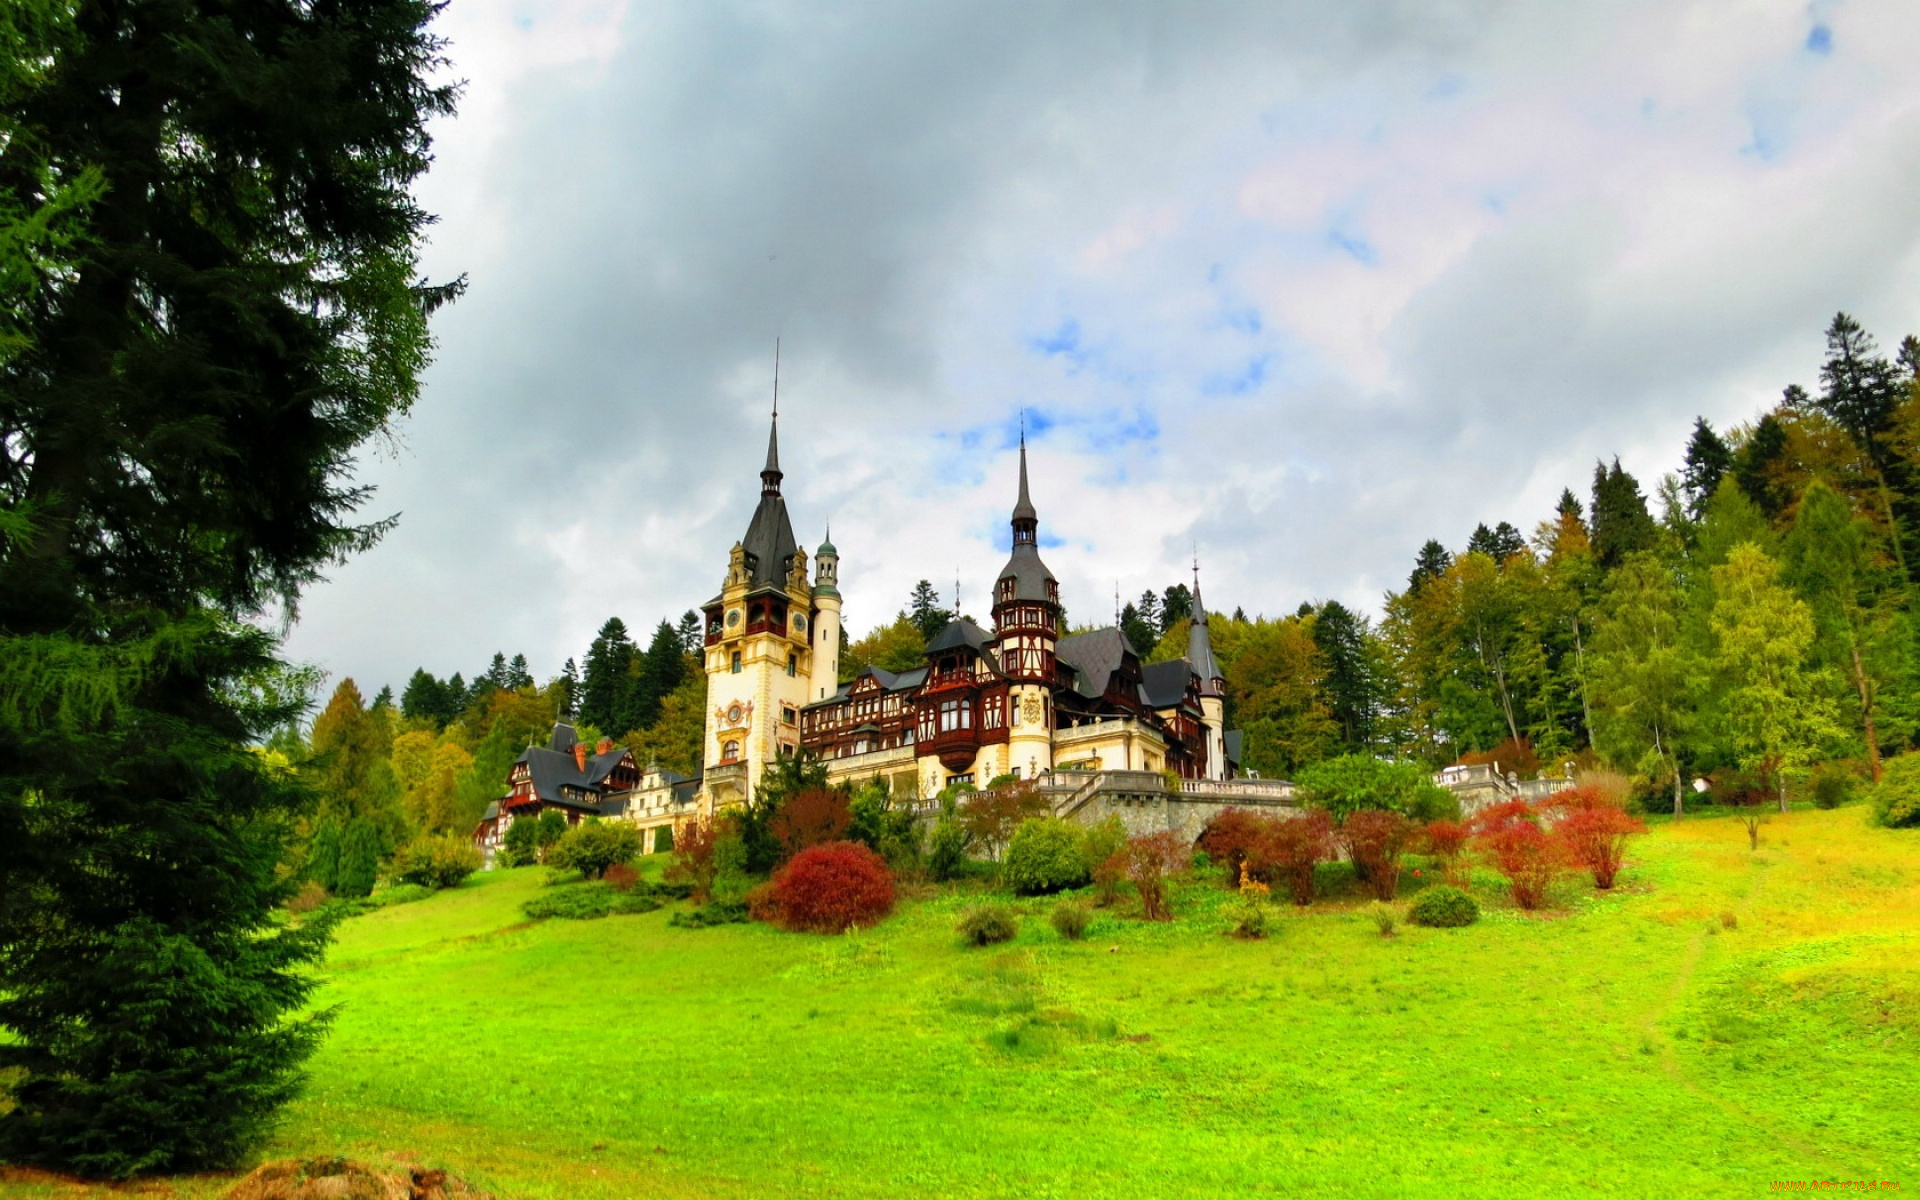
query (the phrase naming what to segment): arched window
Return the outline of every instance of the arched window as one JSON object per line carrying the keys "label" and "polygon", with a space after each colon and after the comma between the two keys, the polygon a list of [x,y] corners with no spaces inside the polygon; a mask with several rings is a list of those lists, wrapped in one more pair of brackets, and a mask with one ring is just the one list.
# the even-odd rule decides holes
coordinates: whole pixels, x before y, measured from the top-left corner
{"label": "arched window", "polygon": [[730,763],[738,760],[740,755],[740,743],[736,740],[727,740],[722,747],[722,763]]}

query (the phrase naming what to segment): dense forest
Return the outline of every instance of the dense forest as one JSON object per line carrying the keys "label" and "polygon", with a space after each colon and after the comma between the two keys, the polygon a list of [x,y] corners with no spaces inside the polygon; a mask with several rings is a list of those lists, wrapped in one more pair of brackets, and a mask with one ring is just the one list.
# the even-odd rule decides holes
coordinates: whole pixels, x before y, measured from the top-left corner
{"label": "dense forest", "polygon": [[[1632,775],[1646,804],[1679,804],[1695,778],[1730,787],[1790,788],[1816,763],[1839,760],[1877,778],[1879,757],[1911,747],[1920,724],[1914,596],[1920,565],[1920,344],[1908,336],[1892,359],[1845,313],[1832,321],[1816,389],[1788,386],[1773,409],[1724,434],[1697,419],[1679,471],[1646,488],[1616,461],[1597,464],[1584,501],[1569,488],[1528,538],[1511,521],[1474,528],[1457,551],[1434,539],[1419,549],[1404,589],[1386,594],[1377,619],[1333,601],[1302,604],[1285,616],[1210,613],[1211,638],[1228,682],[1230,725],[1246,730],[1246,767],[1274,778],[1353,752],[1422,763],[1491,762],[1522,776],[1606,763]],[[509,763],[557,719],[572,719],[589,742],[607,735],[647,762],[694,774],[704,725],[699,618],[689,611],[638,646],[619,617],[607,621],[580,661],[537,685],[523,656],[498,655],[470,681],[416,671],[396,700],[386,688],[368,704],[352,679],[340,683],[306,738],[284,733],[273,748],[290,761],[313,761],[323,802],[315,829],[388,853],[416,832],[465,832],[500,792]],[[923,580],[894,619],[843,645],[843,679],[871,664],[899,672],[921,664],[925,645],[954,615]],[[1181,582],[1123,605],[1119,623],[1150,662],[1184,655],[1192,610],[1192,591]]]}

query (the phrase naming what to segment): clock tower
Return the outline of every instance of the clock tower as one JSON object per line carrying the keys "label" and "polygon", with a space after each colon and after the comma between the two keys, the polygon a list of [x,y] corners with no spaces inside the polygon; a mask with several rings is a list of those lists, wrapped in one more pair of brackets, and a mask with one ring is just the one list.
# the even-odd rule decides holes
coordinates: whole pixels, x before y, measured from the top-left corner
{"label": "clock tower", "polygon": [[746,802],[770,764],[779,758],[800,752],[799,711],[808,701],[814,665],[815,592],[808,579],[806,552],[798,547],[780,490],[776,414],[763,470],[761,497],[743,539],[733,546],[721,594],[705,605],[705,665],[708,684],[703,759],[708,802],[714,810]]}
{"label": "clock tower", "polygon": [[1056,653],[1060,632],[1061,610],[1057,579],[1038,555],[1037,538],[1038,515],[1029,494],[1024,433],[1020,445],[1018,499],[1012,515],[1012,551],[1008,562],[996,580],[992,612],[998,640],[1000,668],[1008,680],[1008,771],[1030,780],[1053,768],[1053,690],[1059,676]]}

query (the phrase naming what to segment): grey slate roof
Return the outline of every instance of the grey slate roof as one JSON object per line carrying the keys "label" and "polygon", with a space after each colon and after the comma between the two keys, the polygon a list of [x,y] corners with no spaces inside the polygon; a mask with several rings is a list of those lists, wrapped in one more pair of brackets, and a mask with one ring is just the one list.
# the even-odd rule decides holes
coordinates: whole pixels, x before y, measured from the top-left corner
{"label": "grey slate roof", "polygon": [[[997,578],[996,583],[1010,579],[1014,580],[1013,599],[1053,602],[1048,583],[1057,581],[1052,572],[1040,558],[1034,545],[1016,543],[1006,565]],[[997,589],[995,595],[997,600],[1000,594]]]}
{"label": "grey slate roof", "polygon": [[1112,672],[1120,667],[1125,652],[1132,649],[1123,632],[1115,627],[1105,627],[1061,639],[1056,646],[1056,659],[1076,670],[1075,690],[1085,697],[1096,698],[1105,692]]}
{"label": "grey slate roof", "polygon": [[967,618],[962,617],[949,622],[925,648],[928,655],[965,646],[977,651],[984,651],[992,640],[991,635]]}
{"label": "grey slate roof", "polygon": [[1192,665],[1184,658],[1146,665],[1142,671],[1142,693],[1148,706],[1157,709],[1174,708],[1184,702],[1188,683],[1192,676]]}
{"label": "grey slate roof", "polygon": [[1243,760],[1244,744],[1244,732],[1240,730],[1229,730],[1224,732],[1223,739],[1226,756],[1229,762],[1237,766]]}
{"label": "grey slate roof", "polygon": [[1188,659],[1194,675],[1201,680],[1203,694],[1220,695],[1220,689],[1212,682],[1223,677],[1212,650],[1206,612],[1200,596],[1198,575],[1196,570],[1193,594],[1193,615],[1189,633]]}
{"label": "grey slate roof", "polygon": [[742,542],[750,562],[750,586],[755,589],[768,586],[784,587],[792,557],[797,549],[797,544],[779,487],[782,476],[777,458],[777,417],[770,433],[767,461],[762,473],[763,486],[761,497]]}

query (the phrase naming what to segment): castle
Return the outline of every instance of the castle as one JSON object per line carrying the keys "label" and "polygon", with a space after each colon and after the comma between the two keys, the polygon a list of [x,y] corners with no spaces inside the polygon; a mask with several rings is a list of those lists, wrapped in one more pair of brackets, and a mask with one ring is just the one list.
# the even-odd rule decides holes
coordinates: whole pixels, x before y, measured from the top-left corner
{"label": "castle", "polygon": [[992,591],[991,632],[957,614],[926,646],[926,665],[898,674],[868,665],[848,683],[840,682],[841,610],[838,551],[829,540],[819,545],[809,580],[807,553],[796,544],[781,488],[776,417],[769,441],[759,502],[742,540],[733,546],[721,592],[704,605],[708,698],[702,795],[715,810],[746,800],[775,759],[808,750],[825,762],[830,782],[884,778],[896,794],[929,797],[954,784],[986,785],[997,778],[1038,779],[1059,768],[1138,770],[1219,781],[1233,776],[1239,738],[1225,730],[1225,690],[1196,583],[1188,656],[1150,665],[1117,627],[1064,634],[1058,581],[1038,553],[1038,512],[1031,499],[1024,437],[1020,447],[1018,496],[1012,512],[1012,549]]}
{"label": "castle", "polygon": [[744,804],[778,759],[808,751],[825,763],[830,783],[884,779],[895,796],[930,798],[950,786],[1019,778],[1058,788],[1066,778],[1126,776],[1139,788],[1166,790],[1166,777],[1218,791],[1237,775],[1241,735],[1225,729],[1225,681],[1214,655],[1196,573],[1187,657],[1150,664],[1117,626],[1065,633],[1058,581],[1038,554],[1038,511],[1031,500],[1024,435],[1019,450],[1019,488],[1011,519],[1013,547],[992,591],[991,632],[958,614],[927,644],[925,665],[897,674],[869,664],[845,684],[839,679],[842,631],[838,550],[825,540],[810,562],[795,538],[781,489],[776,414],[761,477],[761,495],[744,535],[731,549],[720,593],[702,605],[707,693],[702,775],[692,780],[654,765],[639,771],[625,752],[603,744],[590,759],[569,726],[556,726],[551,747],[531,747],[515,766],[508,797],[490,807],[474,837],[491,854],[514,818],[554,806],[572,822],[594,814],[639,824],[649,853],[678,819]]}

